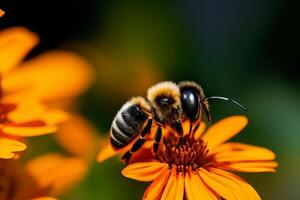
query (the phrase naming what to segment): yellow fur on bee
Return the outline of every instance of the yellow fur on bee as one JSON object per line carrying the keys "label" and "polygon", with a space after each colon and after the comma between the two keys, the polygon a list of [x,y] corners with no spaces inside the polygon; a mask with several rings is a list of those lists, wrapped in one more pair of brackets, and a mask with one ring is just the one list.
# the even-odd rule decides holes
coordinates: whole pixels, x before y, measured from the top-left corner
{"label": "yellow fur on bee", "polygon": [[159,96],[167,96],[171,97],[177,102],[181,101],[180,100],[180,91],[177,85],[173,82],[169,81],[165,81],[157,84],[149,88],[147,92],[147,97],[151,102],[155,101],[155,99]]}

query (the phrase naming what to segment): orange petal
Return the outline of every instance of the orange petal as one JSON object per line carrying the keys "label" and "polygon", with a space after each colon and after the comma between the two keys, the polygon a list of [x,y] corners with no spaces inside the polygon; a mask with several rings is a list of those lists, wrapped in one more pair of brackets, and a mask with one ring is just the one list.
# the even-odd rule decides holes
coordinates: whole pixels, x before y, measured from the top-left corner
{"label": "orange petal", "polygon": [[129,162],[129,164],[135,163],[138,162],[147,162],[155,160],[155,156],[153,152],[153,140],[146,140],[146,141],[142,147],[136,152],[133,154]]}
{"label": "orange petal", "polygon": [[0,137],[0,158],[4,159],[8,159],[13,158],[15,154],[13,153],[22,151],[26,149],[26,145],[18,141],[5,138]]}
{"label": "orange petal", "polygon": [[49,125],[53,125],[61,123],[66,121],[67,119],[68,121],[69,116],[66,112],[56,109],[52,109],[44,112],[37,118],[41,120],[44,122]]}
{"label": "orange petal", "polygon": [[182,123],[183,131],[184,135],[188,134],[189,132],[190,127],[190,123],[187,121],[186,121]]}
{"label": "orange petal", "polygon": [[166,184],[169,178],[170,173],[169,170],[167,170],[163,172],[158,178],[154,180],[144,193],[143,198],[143,200],[159,200],[164,190]]}
{"label": "orange petal", "polygon": [[40,187],[45,188],[51,188],[53,194],[58,194],[65,190],[69,188],[73,185],[81,180],[85,175],[87,171],[87,163],[80,159],[73,157],[65,157],[61,155],[57,154],[50,154],[41,156],[32,160],[27,163],[26,167],[28,171],[36,180]]}
{"label": "orange petal", "polygon": [[50,197],[40,197],[31,199],[29,200],[58,200],[56,198]]}
{"label": "orange petal", "polygon": [[120,151],[115,150],[112,146],[111,144],[108,144],[102,148],[99,153],[97,157],[97,161],[101,163],[102,162],[120,153]]}
{"label": "orange petal", "polygon": [[[36,101],[32,100],[23,100],[22,102],[22,98],[18,99],[19,100],[7,98],[6,97],[5,102],[12,102],[17,104],[16,108],[12,111],[8,113],[8,117],[10,121],[17,122],[23,122],[27,121],[36,120],[46,109],[46,107],[40,103]],[[18,102],[15,101],[20,101]]]}
{"label": "orange petal", "polygon": [[25,28],[19,27],[12,27],[14,28],[9,28],[4,30],[0,32],[0,73],[6,73],[19,64],[24,58],[27,54],[38,42],[38,36]]}
{"label": "orange petal", "polygon": [[200,178],[198,174],[196,174],[193,172],[189,172],[185,177],[185,187],[186,195],[188,200],[204,200],[202,199],[209,200],[216,200],[219,198],[214,194],[212,192],[204,183]]}
{"label": "orange petal", "polygon": [[197,141],[203,134],[206,127],[206,124],[203,122],[201,122],[199,127],[195,133],[194,136],[194,137]]}
{"label": "orange petal", "polygon": [[230,187],[220,180],[210,172],[209,172],[203,168],[200,168],[199,170],[199,174],[203,181],[213,190],[225,199],[237,199],[237,197],[234,192],[230,189]]}
{"label": "orange petal", "polygon": [[236,187],[247,196],[246,197],[245,199],[254,200],[258,200],[262,199],[260,197],[253,187],[244,180],[241,178],[229,172],[222,170],[214,168],[209,169],[216,174],[221,175],[219,176],[227,177],[225,178],[229,179],[237,185]]}
{"label": "orange petal", "polygon": [[28,29],[20,27],[12,27],[14,28],[9,28],[4,30],[0,32],[0,73],[6,73],[19,64],[24,58],[31,49],[37,44],[39,40],[37,35],[29,31]]}
{"label": "orange petal", "polygon": [[181,200],[183,199],[184,191],[184,174],[182,173],[178,173],[177,176],[177,186],[176,193],[175,197],[177,197],[174,199]]}
{"label": "orange petal", "polygon": [[139,163],[134,163],[127,166],[123,169],[121,173],[126,177],[129,178],[141,181],[145,181],[146,182],[151,181],[155,179],[159,176],[167,169],[168,169],[168,164],[164,163],[154,162],[137,162]]}
{"label": "orange petal", "polygon": [[81,115],[72,114],[70,119],[59,127],[58,132],[54,135],[62,147],[72,154],[83,158],[90,159],[92,156],[94,160],[94,157],[97,149],[100,144],[100,138],[96,129],[85,119]]}
{"label": "orange petal", "polygon": [[208,142],[208,149],[212,150],[212,149],[235,136],[237,134],[247,125],[248,121],[248,119],[244,116],[233,116],[223,119],[210,127],[206,132],[203,137],[204,141]]}
{"label": "orange petal", "polygon": [[71,98],[79,95],[89,87],[91,83],[93,74],[89,65],[85,60],[76,54],[64,51],[51,51],[43,54],[26,62],[3,80],[3,87],[5,91],[11,92],[24,89],[28,89],[31,95],[46,101],[56,100],[60,100],[64,98]]}
{"label": "orange petal", "polygon": [[231,179],[220,175],[216,173],[213,172],[215,171],[210,171],[209,176],[213,179],[217,181],[221,184],[222,184],[228,188],[236,198],[237,199],[243,199],[247,200],[248,198],[247,194],[244,192],[243,188],[241,188],[240,184],[237,183]]}
{"label": "orange petal", "polygon": [[57,127],[55,126],[50,126],[32,127],[27,127],[9,126],[4,126],[2,129],[3,132],[7,134],[16,136],[25,137],[30,137],[43,135],[52,133],[56,131],[57,129]]}
{"label": "orange petal", "polygon": [[173,168],[166,186],[162,195],[161,200],[181,200],[183,199],[184,189],[184,175],[182,174],[177,174],[176,170],[177,169]]}
{"label": "orange petal", "polygon": [[275,154],[271,151],[268,149],[261,147],[250,145],[239,143],[226,143],[221,145],[220,145],[213,150],[213,151],[209,152],[209,155],[214,154],[214,158],[219,162],[229,162],[242,161],[246,161],[257,160],[255,161],[262,160],[271,160],[275,159]]}
{"label": "orange petal", "polygon": [[242,172],[273,172],[277,171],[275,169],[278,165],[278,163],[273,161],[251,161],[249,162],[239,162],[227,163],[224,165],[226,169],[231,170]]}
{"label": "orange petal", "polygon": [[9,97],[4,99],[7,103],[11,102],[15,104],[16,104],[16,108],[11,111],[8,114],[8,120],[14,123],[20,123],[39,120],[44,122],[46,124],[51,125],[55,125],[63,122],[67,120],[69,116],[68,114],[60,110],[56,109],[47,109],[47,107],[40,103],[35,100],[31,100],[27,99],[22,101],[23,97],[19,96],[17,100],[15,97],[17,97],[15,95],[13,99]]}
{"label": "orange petal", "polygon": [[[137,138],[124,147],[120,149],[114,149],[110,143],[105,145],[100,151],[97,157],[97,161],[101,163],[102,162],[110,158],[115,155],[124,153],[130,149],[134,143],[138,138],[137,136]],[[141,153],[143,154],[142,150],[152,147],[153,143],[153,140],[146,140],[145,144],[133,155],[134,159],[136,162],[141,161],[150,160],[147,158],[145,158],[141,160],[136,160],[140,158],[139,157],[138,155]],[[109,137],[105,140],[109,141]]]}

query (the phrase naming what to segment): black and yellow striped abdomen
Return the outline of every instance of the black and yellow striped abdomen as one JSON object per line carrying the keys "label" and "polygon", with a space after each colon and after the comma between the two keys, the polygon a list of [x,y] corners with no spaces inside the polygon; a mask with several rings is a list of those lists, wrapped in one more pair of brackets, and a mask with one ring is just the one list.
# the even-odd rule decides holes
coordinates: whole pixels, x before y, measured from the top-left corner
{"label": "black and yellow striped abdomen", "polygon": [[142,130],[144,125],[148,118],[147,114],[143,112],[139,105],[135,104],[134,103],[129,101],[130,102],[125,103],[117,114],[112,123],[110,134],[110,139],[111,143],[114,148],[119,149],[124,147],[130,143],[137,135],[141,133]]}

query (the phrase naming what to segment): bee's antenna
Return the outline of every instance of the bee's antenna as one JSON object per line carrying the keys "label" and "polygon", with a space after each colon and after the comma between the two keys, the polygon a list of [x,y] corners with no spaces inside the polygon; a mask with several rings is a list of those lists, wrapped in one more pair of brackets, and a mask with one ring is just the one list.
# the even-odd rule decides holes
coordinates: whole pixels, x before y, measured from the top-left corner
{"label": "bee's antenna", "polygon": [[205,101],[212,99],[218,99],[231,102],[232,103],[239,107],[245,111],[247,111],[249,110],[238,102],[234,100],[224,97],[218,96],[213,96],[211,97],[205,98]]}

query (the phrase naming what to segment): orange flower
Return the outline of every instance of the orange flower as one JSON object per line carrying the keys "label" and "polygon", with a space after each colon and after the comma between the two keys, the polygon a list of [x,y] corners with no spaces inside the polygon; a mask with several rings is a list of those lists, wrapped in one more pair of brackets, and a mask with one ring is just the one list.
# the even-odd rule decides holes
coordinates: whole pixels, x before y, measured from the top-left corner
{"label": "orange flower", "polygon": [[93,71],[89,64],[77,54],[65,51],[51,51],[42,54],[22,64],[19,68],[15,69],[13,74],[12,74],[3,81],[4,88],[9,92],[13,92],[15,90],[22,90],[26,95],[35,97],[50,107],[61,110],[67,110],[70,116],[67,121],[61,124],[60,125],[54,136],[64,149],[73,155],[83,157],[89,159],[94,155],[99,144],[98,134],[94,127],[83,117],[77,114],[74,99],[87,90],[93,81]]}
{"label": "orange flower", "polygon": [[97,150],[100,140],[97,132],[91,124],[81,116],[76,113],[76,109],[74,109],[74,99],[87,90],[94,80],[94,73],[88,62],[77,54],[67,51],[58,50],[54,51],[49,51],[27,61],[21,64],[20,67],[14,69],[13,72],[2,81],[4,90],[8,93],[13,93],[16,91],[22,91],[23,95],[34,97],[55,110],[67,110],[70,115],[67,121],[61,124],[60,125],[54,136],[62,147],[72,155],[78,156],[89,161],[91,160]]}
{"label": "orange flower", "polygon": [[24,165],[18,160],[0,160],[0,184],[1,188],[0,197],[1,200],[17,200],[21,199],[50,200],[54,200],[55,199],[46,196],[55,196],[59,195],[67,189],[74,185],[76,183],[86,174],[86,164],[81,159],[70,157],[64,157],[58,154],[49,154],[44,156],[38,157],[31,160]]}
{"label": "orange flower", "polygon": [[[178,135],[171,130],[166,131],[163,142],[160,146],[157,155],[145,154],[146,148],[141,149],[137,154],[134,159],[122,172],[124,176],[141,181],[153,181],[144,194],[143,199],[176,199],[181,200],[185,198],[190,200],[203,199],[241,199],[260,199],[259,195],[247,182],[229,171],[248,172],[274,172],[278,164],[273,161],[275,157],[273,152],[265,148],[233,142],[225,142],[237,134],[247,125],[248,121],[246,117],[242,116],[233,116],[224,119],[213,125],[204,134],[204,122],[196,131],[186,134],[182,145],[178,145]],[[185,122],[185,133],[188,133],[189,124]]]}
{"label": "orange flower", "polygon": [[[56,118],[58,117],[57,111],[62,110],[73,110],[73,99],[85,91],[91,84],[93,80],[93,73],[91,68],[87,61],[76,54],[67,51],[58,50],[54,51],[49,51],[22,63],[18,63],[18,67],[13,69],[2,78],[2,87],[5,92],[17,99],[23,99],[26,97],[30,97],[42,102],[56,111],[49,115],[48,120],[51,116],[53,118],[52,123],[56,123],[57,122]],[[5,56],[12,58],[17,49],[26,48],[26,53],[36,44],[38,39],[36,35],[23,28],[13,28],[2,32],[4,42],[6,39],[10,44],[11,49],[6,50],[7,54],[13,56]],[[63,131],[59,131],[58,135],[58,139],[67,138],[63,136],[68,135],[70,131],[70,125],[84,127],[74,123],[73,122],[75,118],[76,123],[83,124],[79,122],[78,117],[70,117],[69,119],[71,121],[66,124],[62,124]],[[73,148],[78,149],[78,142],[68,140],[61,142],[67,146],[67,150]],[[75,134],[76,139],[81,140],[79,130]],[[87,148],[83,148],[81,153],[87,155]],[[20,52],[20,56],[24,56],[25,54]],[[88,138],[86,140],[96,141]],[[0,57],[4,54],[0,52]],[[94,137],[88,135],[85,137]],[[78,151],[74,155],[78,155]],[[0,41],[1,39],[1,32],[0,34]],[[17,59],[20,61],[23,59]]]}
{"label": "orange flower", "polygon": [[5,12],[1,9],[0,10],[0,17],[4,16]]}
{"label": "orange flower", "polygon": [[[40,103],[39,101],[33,93],[29,93],[30,89],[26,84],[26,78],[19,75],[18,84],[13,84],[13,80],[15,80],[16,74],[20,75],[17,68],[27,54],[38,42],[38,37],[33,33],[24,28],[16,27],[4,30],[0,32],[0,78],[1,76],[0,88],[0,158],[10,159],[14,157],[16,152],[23,151],[27,146],[21,142],[23,137],[32,137],[55,132],[57,129],[57,124],[67,119],[67,114],[57,109],[50,109],[46,106]],[[22,83],[24,87],[17,87]],[[42,65],[47,63],[39,63]],[[42,78],[47,79],[47,76]]]}
{"label": "orange flower", "polygon": [[36,158],[26,163],[26,169],[30,175],[34,178],[39,188],[45,189],[48,191],[43,195],[51,195],[55,196],[59,195],[68,190],[77,183],[85,176],[87,171],[87,167],[88,167],[86,162],[80,158],[74,157],[67,157],[60,154],[54,153],[50,153],[52,154],[47,154]]}

